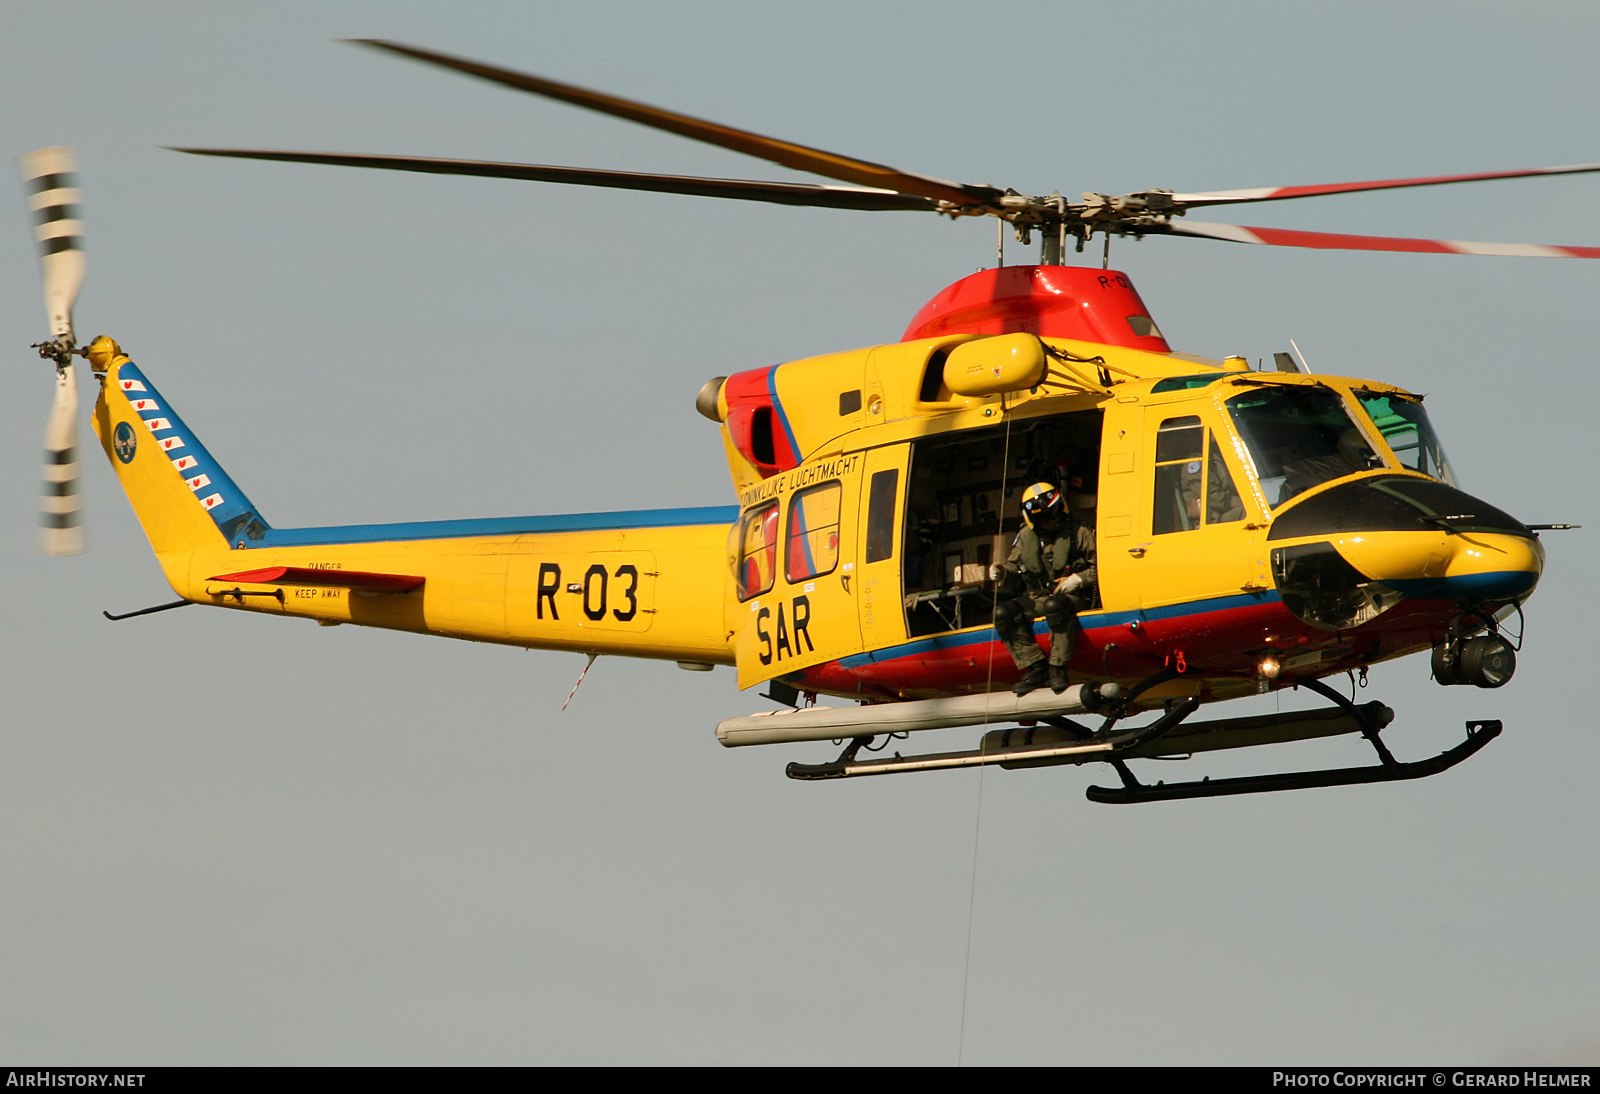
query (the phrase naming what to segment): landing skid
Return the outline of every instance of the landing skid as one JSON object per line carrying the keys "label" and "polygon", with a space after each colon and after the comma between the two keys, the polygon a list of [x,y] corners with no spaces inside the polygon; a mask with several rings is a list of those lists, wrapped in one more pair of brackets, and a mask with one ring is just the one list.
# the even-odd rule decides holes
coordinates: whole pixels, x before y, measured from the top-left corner
{"label": "landing skid", "polygon": [[1372,703],[1359,706],[1318,680],[1303,680],[1299,684],[1325,697],[1358,723],[1361,733],[1373,746],[1381,762],[1377,765],[1167,784],[1161,781],[1154,785],[1139,783],[1120,756],[1107,757],[1123,782],[1122,788],[1086,787],[1087,799],[1109,805],[1223,796],[1416,779],[1440,773],[1472,756],[1502,732],[1501,720],[1468,721],[1466,741],[1430,759],[1406,763],[1396,760],[1378,735],[1387,719],[1375,716]]}
{"label": "landing skid", "polygon": [[[1379,736],[1394,714],[1381,703],[1356,704],[1318,680],[1298,682],[1334,703],[1333,709],[1219,721],[1178,729],[1201,704],[1195,697],[1170,702],[1166,711],[1149,725],[1117,732],[1112,729],[1135,695],[1176,675],[1169,671],[1145,681],[1112,710],[1098,732],[1063,717],[1038,717],[1041,728],[991,729],[977,750],[865,759],[859,755],[875,739],[870,735],[855,736],[835,761],[822,764],[789,763],[785,771],[790,778],[807,781],[996,765],[1009,769],[1106,761],[1116,770],[1124,785],[1114,788],[1091,786],[1085,791],[1089,801],[1116,804],[1226,796],[1423,778],[1447,770],[1480,750],[1503,730],[1500,720],[1468,721],[1466,741],[1436,756],[1406,764],[1395,759]],[[1357,731],[1373,745],[1380,762],[1370,766],[1149,785],[1138,781],[1127,766],[1126,759],[1324,736]]]}
{"label": "landing skid", "polygon": [[1138,782],[1120,757],[1108,758],[1125,784],[1122,788],[1087,787],[1086,798],[1097,803],[1118,804],[1224,796],[1414,779],[1430,776],[1449,769],[1475,753],[1503,731],[1500,720],[1467,721],[1467,740],[1433,758],[1404,764],[1383,753],[1386,762],[1370,766],[1177,783],[1146,785]]}

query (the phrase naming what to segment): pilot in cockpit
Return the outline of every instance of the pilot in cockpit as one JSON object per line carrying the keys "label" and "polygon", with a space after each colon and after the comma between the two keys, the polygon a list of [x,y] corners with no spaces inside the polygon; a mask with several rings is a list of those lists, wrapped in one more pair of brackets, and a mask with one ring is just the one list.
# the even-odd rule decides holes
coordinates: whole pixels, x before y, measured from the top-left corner
{"label": "pilot in cockpit", "polygon": [[1282,462],[1284,482],[1279,504],[1321,483],[1372,468],[1378,459],[1361,434],[1355,428],[1348,428],[1339,435],[1333,452],[1329,453],[1320,445],[1315,449],[1304,447],[1284,454]]}

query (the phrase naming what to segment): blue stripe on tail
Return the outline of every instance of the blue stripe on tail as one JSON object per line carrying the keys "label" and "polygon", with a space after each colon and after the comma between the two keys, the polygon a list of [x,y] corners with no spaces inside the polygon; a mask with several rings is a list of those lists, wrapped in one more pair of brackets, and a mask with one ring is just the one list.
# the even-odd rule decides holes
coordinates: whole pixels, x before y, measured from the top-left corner
{"label": "blue stripe on tail", "polygon": [[197,503],[206,509],[225,538],[236,547],[260,547],[270,528],[256,512],[253,505],[205,448],[143,373],[131,362],[124,362],[118,370],[118,384],[178,473],[190,486]]}
{"label": "blue stripe on tail", "polygon": [[451,520],[309,528],[272,528],[151,383],[130,361],[119,367],[119,385],[148,428],[155,441],[194,491],[197,504],[205,505],[220,530],[234,548],[259,548],[336,545],[341,544],[679,526],[731,525],[739,516],[738,506],[701,507],[597,513]]}

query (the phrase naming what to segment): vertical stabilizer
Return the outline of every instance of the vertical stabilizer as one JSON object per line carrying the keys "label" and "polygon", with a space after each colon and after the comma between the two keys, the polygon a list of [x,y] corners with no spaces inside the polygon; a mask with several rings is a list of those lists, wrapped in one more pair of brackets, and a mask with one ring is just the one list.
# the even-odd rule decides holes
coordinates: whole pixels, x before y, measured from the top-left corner
{"label": "vertical stabilizer", "polygon": [[146,377],[109,338],[100,337],[86,351],[102,386],[93,425],[111,464],[156,554],[250,547],[264,537],[268,527],[245,496]]}

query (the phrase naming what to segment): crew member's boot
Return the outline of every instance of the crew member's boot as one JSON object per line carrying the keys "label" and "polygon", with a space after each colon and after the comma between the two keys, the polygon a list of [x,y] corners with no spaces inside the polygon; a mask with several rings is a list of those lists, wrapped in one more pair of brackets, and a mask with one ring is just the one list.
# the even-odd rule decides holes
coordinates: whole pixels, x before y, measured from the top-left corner
{"label": "crew member's boot", "polygon": [[1022,696],[1045,685],[1051,678],[1051,670],[1044,661],[1040,660],[1027,667],[1022,678],[1011,688],[1017,696]]}

